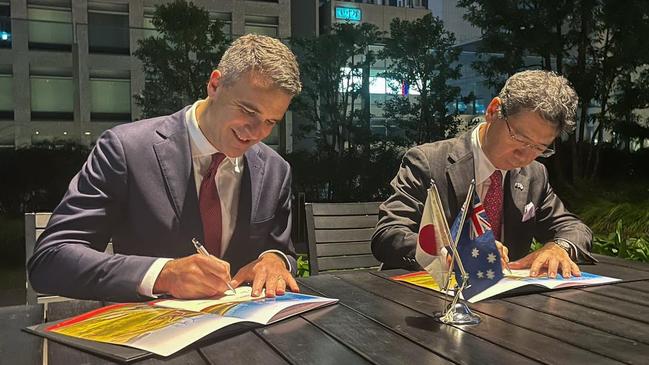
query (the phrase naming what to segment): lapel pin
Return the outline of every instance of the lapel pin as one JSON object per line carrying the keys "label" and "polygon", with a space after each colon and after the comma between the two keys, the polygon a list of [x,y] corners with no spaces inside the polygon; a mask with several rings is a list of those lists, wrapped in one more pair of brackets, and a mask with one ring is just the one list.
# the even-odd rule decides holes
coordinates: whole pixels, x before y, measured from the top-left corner
{"label": "lapel pin", "polygon": [[519,190],[522,191],[524,190],[524,188],[522,184],[518,182],[516,184],[515,182],[514,188]]}

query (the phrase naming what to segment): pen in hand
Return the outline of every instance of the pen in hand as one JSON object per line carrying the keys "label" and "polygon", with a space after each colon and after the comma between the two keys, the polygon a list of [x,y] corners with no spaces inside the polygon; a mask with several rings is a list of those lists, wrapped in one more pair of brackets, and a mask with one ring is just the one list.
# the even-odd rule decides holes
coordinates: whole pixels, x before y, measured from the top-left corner
{"label": "pen in hand", "polygon": [[504,260],[503,261],[505,264],[505,268],[507,271],[510,276],[512,273],[511,268],[510,270],[509,262]]}
{"label": "pen in hand", "polygon": [[[205,248],[196,238],[192,238],[192,242],[196,249],[198,253],[206,256],[210,256],[209,252],[205,249]],[[232,287],[229,281],[226,281],[226,284],[229,290],[230,290],[235,294],[236,294],[236,290]]]}

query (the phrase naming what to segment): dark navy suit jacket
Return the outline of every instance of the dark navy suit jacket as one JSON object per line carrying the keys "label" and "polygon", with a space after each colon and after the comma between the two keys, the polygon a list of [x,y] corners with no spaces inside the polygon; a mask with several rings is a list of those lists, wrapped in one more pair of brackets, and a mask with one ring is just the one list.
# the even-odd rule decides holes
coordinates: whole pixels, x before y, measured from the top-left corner
{"label": "dark navy suit jacket", "polygon": [[[34,253],[28,263],[29,277],[34,288],[38,292],[72,297],[124,301],[144,300],[136,291],[146,272],[157,257],[179,258],[196,253],[190,239],[194,237],[202,240],[203,232],[193,172],[189,136],[185,120],[186,108],[175,114],[121,125],[106,131],[101,135],[80,172],[73,178],[63,199],[54,211],[47,227],[37,241]],[[246,264],[256,259],[261,252],[270,249],[277,249],[287,254],[295,271],[295,254],[291,239],[291,190],[290,167],[275,151],[259,142],[244,154],[244,173],[241,184],[238,215],[234,232],[223,259],[230,263],[233,274]],[[102,252],[111,238],[115,255]]]}

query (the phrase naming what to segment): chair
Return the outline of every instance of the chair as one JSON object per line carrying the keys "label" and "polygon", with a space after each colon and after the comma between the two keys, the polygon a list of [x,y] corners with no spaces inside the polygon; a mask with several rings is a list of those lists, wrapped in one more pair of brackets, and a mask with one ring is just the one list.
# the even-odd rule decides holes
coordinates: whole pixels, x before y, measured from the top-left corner
{"label": "chair", "polygon": [[372,256],[370,241],[378,219],[378,207],[381,202],[365,202],[361,203],[305,203],[307,233],[309,249],[309,255],[310,275],[316,275],[322,272],[333,270],[373,269],[378,267],[380,263]]}
{"label": "chair", "polygon": [[[38,238],[43,232],[47,225],[51,216],[51,212],[41,212],[37,213],[25,213],[25,250],[26,264],[33,254],[35,245]],[[50,295],[45,295],[38,293],[32,288],[27,275],[26,290],[26,304],[39,304],[64,301],[68,300],[68,298]],[[113,254],[112,243],[109,243],[105,252]]]}

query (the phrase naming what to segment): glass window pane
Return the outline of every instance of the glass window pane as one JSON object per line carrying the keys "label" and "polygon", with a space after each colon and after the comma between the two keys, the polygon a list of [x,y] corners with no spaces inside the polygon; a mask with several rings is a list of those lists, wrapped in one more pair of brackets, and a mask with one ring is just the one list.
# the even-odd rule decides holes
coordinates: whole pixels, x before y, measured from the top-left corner
{"label": "glass window pane", "polygon": [[143,35],[144,38],[155,37],[157,38],[161,36],[161,33],[156,30],[154,25],[153,22],[153,18],[151,17],[144,17],[143,20],[143,26],[144,30]]}
{"label": "glass window pane", "polygon": [[90,79],[91,105],[91,113],[103,113],[130,114],[131,110],[131,95],[130,80],[126,79]]}
{"label": "glass window pane", "polygon": [[60,10],[36,8],[28,8],[29,28],[29,39],[30,47],[35,48],[46,47],[49,45],[65,45],[69,47],[72,43],[72,27],[71,20],[72,18],[70,10]]}
{"label": "glass window pane", "polygon": [[11,38],[12,40],[11,24],[10,9],[9,5],[0,4],[0,48],[11,48]]}
{"label": "glass window pane", "polygon": [[0,75],[0,111],[13,111],[14,106],[13,103],[13,79],[12,75],[6,75],[2,74],[4,75]]}
{"label": "glass window pane", "polygon": [[256,34],[269,36],[273,37],[277,37],[277,27],[275,26],[271,26],[251,25],[245,25],[245,33],[248,34]]}
{"label": "glass window pane", "polygon": [[[272,130],[271,134],[263,140],[264,143],[268,145],[279,145],[280,141],[279,135],[280,131],[280,126],[278,123]],[[284,121],[280,122],[283,123]]]}
{"label": "glass window pane", "polygon": [[124,14],[113,14],[88,11],[89,37],[89,52],[96,53],[125,54],[129,54],[129,32],[128,15]]}
{"label": "glass window pane", "polygon": [[73,80],[68,77],[30,76],[31,96],[31,106],[32,112],[52,112],[56,113],[61,112],[73,113]]}

